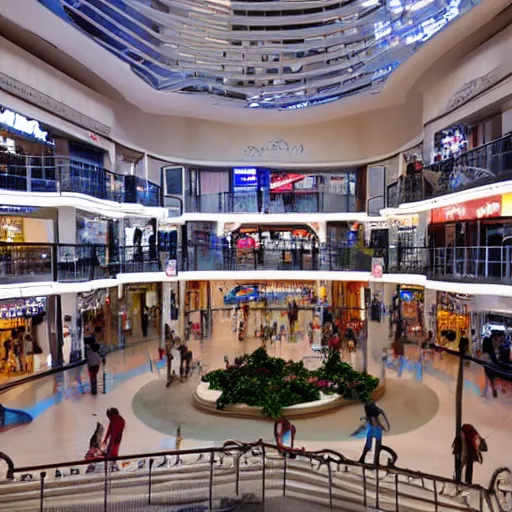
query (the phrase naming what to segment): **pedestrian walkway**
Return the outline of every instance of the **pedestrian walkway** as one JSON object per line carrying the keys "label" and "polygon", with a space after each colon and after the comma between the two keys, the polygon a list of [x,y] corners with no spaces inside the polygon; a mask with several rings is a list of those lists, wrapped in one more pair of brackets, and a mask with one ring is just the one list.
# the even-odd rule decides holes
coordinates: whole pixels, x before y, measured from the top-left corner
{"label": "pedestrian walkway", "polygon": [[[264,419],[258,420],[249,428],[231,422],[196,409],[190,403],[191,390],[199,380],[197,372],[185,383],[176,382],[166,391],[162,362],[154,366],[148,361],[157,357],[157,343],[150,343],[109,355],[107,368],[113,372],[115,385],[106,394],[90,395],[87,391],[85,368],[81,372],[83,389],[72,375],[54,376],[15,388],[0,396],[5,406],[30,411],[35,419],[29,424],[0,433],[2,445],[17,465],[45,464],[55,460],[79,460],[83,458],[97,421],[106,422],[105,411],[110,407],[117,407],[125,419],[127,427],[121,448],[121,454],[133,454],[174,448],[176,426],[182,426],[183,448],[211,446],[232,437],[251,442],[256,437],[272,438],[272,424]],[[455,432],[454,413],[455,391],[443,381],[427,373],[422,383],[415,382],[412,374],[404,374],[400,380],[393,371],[387,371],[388,392],[381,403],[390,416],[392,429],[384,441],[399,454],[399,465],[449,477],[452,477],[453,459],[451,447]],[[495,467],[509,465],[509,450],[504,448],[512,444],[512,410],[507,403],[482,398],[472,393],[465,393],[463,404],[463,422],[472,423],[487,440],[490,451],[484,455],[484,464],[475,468],[475,480],[486,485]],[[314,420],[312,424],[298,425],[297,443],[309,450],[332,448],[351,458],[359,458],[363,442],[350,437],[349,433],[357,427],[363,411],[360,403]],[[225,355],[230,358],[259,347],[259,340],[238,341],[236,334],[221,324],[215,328],[213,340],[190,341],[189,347],[208,369],[223,367]],[[305,339],[296,343],[288,341],[269,346],[270,354],[298,361],[312,350]],[[161,412],[158,420],[150,414],[157,408]],[[141,393],[145,394],[144,411],[139,400]],[[64,393],[58,393],[59,379],[63,382]]]}

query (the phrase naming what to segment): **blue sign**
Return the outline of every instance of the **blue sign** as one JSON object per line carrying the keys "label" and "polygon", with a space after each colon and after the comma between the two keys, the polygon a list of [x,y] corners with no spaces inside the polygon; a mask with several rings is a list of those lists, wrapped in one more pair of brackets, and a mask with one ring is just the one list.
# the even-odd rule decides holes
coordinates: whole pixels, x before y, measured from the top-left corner
{"label": "blue sign", "polygon": [[257,168],[233,168],[233,190],[248,189],[254,189],[258,187],[258,183]]}

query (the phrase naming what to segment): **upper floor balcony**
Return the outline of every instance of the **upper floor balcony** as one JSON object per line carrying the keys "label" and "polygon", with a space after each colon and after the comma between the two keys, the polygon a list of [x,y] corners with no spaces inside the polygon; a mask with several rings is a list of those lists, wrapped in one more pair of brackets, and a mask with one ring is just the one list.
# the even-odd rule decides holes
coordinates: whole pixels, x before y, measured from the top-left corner
{"label": "upper floor balcony", "polygon": [[403,176],[395,183],[388,187],[387,207],[397,207],[401,204],[419,201],[436,197],[496,182],[504,181],[512,178],[512,132],[501,138],[470,150],[456,157],[437,162],[425,167],[420,171]]}
{"label": "upper floor balcony", "polygon": [[386,264],[387,272],[398,274],[411,274],[424,275],[433,280],[458,282],[512,285],[512,246],[505,244],[498,246],[469,246],[453,247],[449,246],[437,248],[419,247],[399,247],[391,248],[386,255]]}
{"label": "upper floor balcony", "polygon": [[293,271],[356,271],[369,272],[371,268],[371,255],[356,247],[350,247],[340,244],[325,244],[284,241],[277,241],[271,245],[253,247],[241,246],[232,246],[225,243],[212,244],[191,243],[183,250],[179,258],[180,271],[263,271],[270,270]]}
{"label": "upper floor balcony", "polygon": [[156,207],[161,206],[162,202],[160,186],[150,181],[131,175],[121,175],[107,170],[83,160],[66,156],[47,157],[16,155],[10,153],[0,152],[0,189],[12,191],[28,192],[79,193],[100,199],[123,203],[134,203],[150,207]]}
{"label": "upper floor balcony", "polygon": [[320,191],[305,191],[275,192],[268,190],[259,190],[259,191],[225,192],[195,196],[186,196],[186,211],[198,213],[254,213],[271,214],[294,213],[347,213],[356,212],[356,197],[352,195]]}
{"label": "upper floor balcony", "polygon": [[158,272],[162,270],[160,260],[155,246],[121,246],[52,244],[14,243],[0,242],[0,284],[9,284],[31,282],[80,282],[101,279],[115,278],[120,273]]}

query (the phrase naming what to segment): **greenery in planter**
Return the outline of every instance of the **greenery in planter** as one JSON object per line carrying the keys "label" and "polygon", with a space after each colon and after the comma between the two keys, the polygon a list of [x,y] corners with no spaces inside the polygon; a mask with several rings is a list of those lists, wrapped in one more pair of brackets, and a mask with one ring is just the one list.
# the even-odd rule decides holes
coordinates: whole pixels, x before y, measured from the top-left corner
{"label": "greenery in planter", "polygon": [[308,371],[301,362],[286,361],[280,358],[271,357],[264,348],[260,348],[251,354],[236,358],[234,364],[224,369],[215,370],[202,377],[203,382],[209,383],[209,389],[217,390],[222,392],[216,404],[219,410],[230,404],[244,404],[261,407],[264,415],[276,420],[281,416],[283,408],[302,403],[319,400],[321,391],[328,394],[338,394],[349,400],[367,401],[378,385],[378,379],[356,371],[349,365],[341,361],[339,353],[331,352],[322,367],[315,371]]}

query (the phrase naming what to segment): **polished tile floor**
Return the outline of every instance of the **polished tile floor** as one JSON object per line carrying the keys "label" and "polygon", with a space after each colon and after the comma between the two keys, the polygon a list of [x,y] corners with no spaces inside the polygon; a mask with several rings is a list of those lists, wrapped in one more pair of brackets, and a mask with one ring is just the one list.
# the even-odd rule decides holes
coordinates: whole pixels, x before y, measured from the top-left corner
{"label": "polished tile floor", "polygon": [[[166,391],[163,370],[148,361],[157,357],[157,343],[154,341],[110,355],[107,365],[107,375],[114,375],[113,384],[106,394],[91,396],[87,388],[85,371],[81,372],[83,388],[76,381],[77,374],[68,374],[63,378],[49,378],[19,387],[0,396],[4,406],[32,411],[35,418],[32,423],[0,433],[0,450],[9,454],[17,466],[83,459],[97,420],[106,423],[105,411],[109,407],[116,406],[125,418],[127,426],[121,449],[122,454],[150,452],[174,447],[174,427],[181,424],[184,448],[220,444],[220,440],[236,437],[248,441],[260,436],[272,439],[272,424],[262,419],[244,428],[243,422],[223,418],[198,411],[190,404],[191,392],[200,375],[194,374],[187,383],[177,383]],[[426,373],[422,382],[416,381],[413,373],[405,372],[399,379],[395,371],[387,370],[388,392],[381,403],[390,417],[393,428],[383,441],[399,453],[398,465],[452,477],[453,459],[451,445],[455,432],[454,417],[455,387],[453,377],[449,375],[445,378]],[[463,422],[472,423],[487,440],[490,451],[484,455],[483,465],[475,468],[475,480],[486,485],[495,468],[509,465],[510,445],[512,441],[512,405],[505,399],[482,398],[475,393],[465,392],[463,407]],[[349,437],[350,430],[357,427],[362,410],[361,405],[354,405],[330,415],[310,421],[302,419],[298,426],[297,443],[309,449],[329,448],[338,450],[350,457],[359,457],[364,441]],[[195,356],[211,369],[223,366],[225,355],[230,359],[260,346],[259,340],[251,339],[240,342],[232,331],[230,317],[221,314],[215,319],[212,341],[193,340],[189,344]],[[299,334],[295,340],[287,339],[269,346],[270,354],[296,360],[313,356],[308,340]],[[369,354],[375,354],[371,343],[381,343],[382,333],[376,328],[370,328]],[[370,357],[370,371],[379,374],[379,364],[375,357]],[[446,360],[441,363],[453,371],[453,362]],[[146,400],[143,408],[139,399],[143,394]]]}

